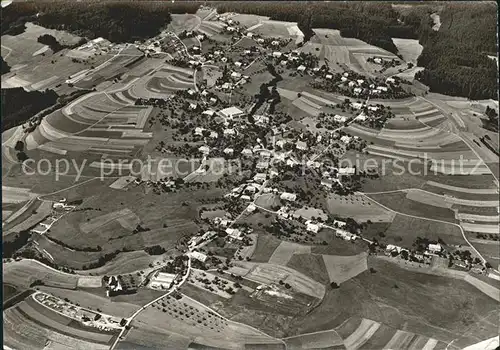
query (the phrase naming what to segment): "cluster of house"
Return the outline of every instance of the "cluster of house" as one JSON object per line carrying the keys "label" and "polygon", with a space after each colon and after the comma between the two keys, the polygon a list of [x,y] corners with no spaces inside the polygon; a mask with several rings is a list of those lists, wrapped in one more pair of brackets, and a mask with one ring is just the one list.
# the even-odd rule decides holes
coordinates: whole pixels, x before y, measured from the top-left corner
{"label": "cluster of house", "polygon": [[434,244],[430,243],[432,244],[428,244],[427,248],[424,252],[420,253],[412,253],[411,255],[409,250],[396,245],[390,244],[386,245],[385,251],[387,255],[402,255],[411,256],[420,261],[425,261],[430,259],[431,255],[437,255],[443,251],[442,245],[438,243]]}

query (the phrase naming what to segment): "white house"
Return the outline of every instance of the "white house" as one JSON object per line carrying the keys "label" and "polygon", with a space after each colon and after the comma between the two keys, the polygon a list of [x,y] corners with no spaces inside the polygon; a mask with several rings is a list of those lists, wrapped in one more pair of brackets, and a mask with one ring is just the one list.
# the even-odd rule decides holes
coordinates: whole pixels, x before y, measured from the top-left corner
{"label": "white house", "polygon": [[352,102],[352,106],[354,109],[358,109],[362,108],[363,104],[362,103],[354,102],[353,104]]}
{"label": "white house", "polygon": [[194,133],[195,135],[199,136],[203,136],[203,131],[207,130],[206,129],[201,127],[196,127]]}
{"label": "white house", "polygon": [[354,89],[354,94],[360,94],[362,92],[362,88],[358,87],[357,87],[355,88]]}
{"label": "white house", "polygon": [[336,114],[333,118],[335,122],[342,123],[343,123],[347,121],[347,117],[345,116],[337,115]]}
{"label": "white house", "polygon": [[258,183],[262,183],[266,180],[267,176],[266,173],[258,173],[254,176],[253,180]]}
{"label": "white house", "polygon": [[212,138],[218,138],[218,133],[215,131],[211,131],[209,137]]}
{"label": "white house", "polygon": [[365,121],[367,118],[366,113],[365,115],[363,111],[362,113],[361,113],[355,118],[356,120]]}
{"label": "white house", "polygon": [[195,103],[191,103],[190,102],[189,107],[191,110],[195,110],[197,108],[197,104]]}
{"label": "white house", "polygon": [[280,195],[280,199],[281,199],[294,202],[296,200],[297,196],[297,195],[293,193],[284,192]]}
{"label": "white house", "polygon": [[380,58],[376,58],[375,57],[374,62],[378,64],[382,64],[382,59]]}
{"label": "white house", "polygon": [[319,225],[314,223],[310,220],[309,220],[305,222],[306,226],[306,230],[311,232],[316,233],[320,230],[320,226]]}
{"label": "white house", "polygon": [[231,228],[227,228],[225,232],[226,232],[228,236],[234,239],[238,240],[242,240],[242,233],[240,230]]}
{"label": "white house", "polygon": [[296,143],[296,149],[302,150],[304,151],[308,149],[306,142],[298,140]]}
{"label": "white house", "polygon": [[334,220],[334,225],[341,228],[346,226],[347,223],[343,221],[338,220]]}
{"label": "white house", "polygon": [[237,72],[232,72],[231,74],[231,78],[236,79],[240,79],[241,77],[241,73]]}
{"label": "white house", "polygon": [[306,69],[307,68],[303,65],[299,65],[301,66],[297,67],[297,71],[304,72]]}
{"label": "white house", "polygon": [[374,106],[368,106],[368,110],[375,111],[377,111],[379,108],[380,107]]}
{"label": "white house", "polygon": [[222,151],[226,154],[229,155],[233,155],[234,151],[234,149],[232,148],[226,148]]}
{"label": "white house", "polygon": [[194,259],[198,260],[202,262],[205,262],[207,258],[207,255],[203,253],[194,251],[192,252],[188,252],[186,255]]}
{"label": "white house", "polygon": [[350,176],[355,174],[355,168],[353,167],[347,167],[345,168],[339,168],[338,171],[338,175],[343,176]]}
{"label": "white house", "polygon": [[232,136],[236,134],[236,133],[235,129],[231,128],[230,128],[223,130],[223,134],[227,136]]}
{"label": "white house", "polygon": [[256,41],[256,42],[261,44],[264,43],[265,40],[262,38],[258,38]]}
{"label": "white house", "polygon": [[254,118],[255,123],[259,125],[265,125],[269,123],[269,118],[268,116],[260,115],[255,115]]}
{"label": "white house", "polygon": [[282,53],[280,52],[274,52],[273,51],[272,56],[276,58],[280,58],[282,55]]}
{"label": "white house", "polygon": [[271,42],[271,45],[276,46],[278,46],[280,44],[279,41],[275,40]]}
{"label": "white house", "polygon": [[386,79],[386,83],[395,83],[395,79],[391,77],[390,77]]}
{"label": "white house", "polygon": [[244,114],[244,112],[238,108],[233,106],[232,106],[219,111],[218,114],[222,117],[226,119],[232,119],[236,117],[238,117]]}
{"label": "white house", "polygon": [[253,33],[252,32],[248,32],[246,36],[249,38],[252,38],[253,37]]}
{"label": "white house", "polygon": [[242,65],[242,63],[238,61],[234,62],[234,65],[237,67],[241,67]]}
{"label": "white house", "polygon": [[204,145],[202,146],[200,146],[198,150],[203,154],[208,154],[210,150],[210,148],[208,146]]}
{"label": "white house", "polygon": [[345,144],[347,144],[351,142],[352,139],[353,138],[347,135],[343,135],[340,139],[342,143],[343,142]]}
{"label": "white house", "polygon": [[357,82],[358,85],[362,85],[364,82],[364,80],[362,79],[358,79]]}
{"label": "white house", "polygon": [[226,63],[228,61],[227,57],[222,57],[221,60],[221,62]]}
{"label": "white house", "polygon": [[343,82],[349,81],[348,80],[346,77],[342,76],[341,79],[342,83]]}
{"label": "white house", "polygon": [[378,85],[377,90],[387,92],[388,90],[388,88],[384,86],[379,86]]}
{"label": "white house", "polygon": [[355,86],[357,84],[353,81],[349,81],[348,86],[351,87]]}
{"label": "white house", "polygon": [[215,111],[211,110],[207,110],[201,113],[204,115],[213,116],[215,113]]}
{"label": "white house", "polygon": [[442,251],[442,246],[438,243],[436,244],[429,244],[428,246],[428,250],[433,253],[438,253]]}
{"label": "white house", "polygon": [[241,153],[245,156],[251,156],[253,153],[251,149],[247,148],[243,149]]}

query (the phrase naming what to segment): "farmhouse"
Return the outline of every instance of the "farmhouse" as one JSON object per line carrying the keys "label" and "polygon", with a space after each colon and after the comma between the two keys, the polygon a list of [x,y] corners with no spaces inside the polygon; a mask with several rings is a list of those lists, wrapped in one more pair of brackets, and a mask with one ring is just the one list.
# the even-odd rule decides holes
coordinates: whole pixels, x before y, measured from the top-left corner
{"label": "farmhouse", "polygon": [[314,223],[310,220],[309,220],[305,222],[306,226],[306,230],[310,232],[317,233],[320,229],[320,225]]}
{"label": "farmhouse", "polygon": [[308,148],[306,142],[298,140],[296,143],[296,149],[306,151]]}
{"label": "farmhouse", "polygon": [[208,153],[209,155],[210,148],[208,146],[204,145],[202,146],[200,146],[198,150],[203,154],[207,155]]}
{"label": "farmhouse", "polygon": [[438,243],[436,244],[429,244],[428,246],[428,250],[433,253],[440,253],[442,250],[442,246]]}
{"label": "farmhouse", "polygon": [[225,129],[223,132],[225,136],[234,136],[236,133],[235,129],[231,128],[227,128],[229,129]]}
{"label": "farmhouse", "polygon": [[238,108],[233,106],[232,106],[219,111],[218,114],[222,117],[226,119],[232,119],[236,117],[238,117],[244,114],[245,113]]}
{"label": "farmhouse", "polygon": [[356,235],[344,230],[336,230],[336,236],[341,238],[345,240],[352,240],[352,241],[356,240],[357,236]]}
{"label": "farmhouse", "polygon": [[207,258],[207,255],[203,253],[194,251],[192,252],[188,252],[186,255],[194,259],[198,260],[202,262],[205,262]]}
{"label": "farmhouse", "polygon": [[253,179],[255,182],[262,183],[266,180],[267,177],[266,173],[257,173],[254,177]]}
{"label": "farmhouse", "polygon": [[[332,74],[328,74],[324,77],[327,79],[331,80],[333,77],[333,75]],[[346,78],[343,79],[348,80]]]}
{"label": "farmhouse", "polygon": [[199,136],[203,136],[203,132],[207,129],[200,127],[196,127],[194,133],[195,135]]}
{"label": "farmhouse", "polygon": [[391,77],[390,77],[386,79],[386,83],[395,83],[395,79]]}
{"label": "farmhouse", "polygon": [[355,118],[356,120],[365,121],[367,119],[367,115],[363,112],[361,113]]}
{"label": "farmhouse", "polygon": [[252,32],[248,32],[246,36],[249,38],[252,38],[254,34]]}
{"label": "farmhouse", "polygon": [[280,197],[280,199],[294,202],[296,200],[297,196],[297,195],[293,193],[283,192]]}
{"label": "farmhouse", "polygon": [[255,124],[260,125],[264,125],[268,124],[270,119],[269,118],[268,116],[260,115],[255,115],[254,118]]}
{"label": "farmhouse", "polygon": [[226,148],[222,151],[226,154],[229,155],[233,155],[234,151],[233,148]]}
{"label": "farmhouse", "polygon": [[274,52],[273,51],[272,56],[276,58],[280,58],[282,55],[282,53],[280,52]]}
{"label": "farmhouse", "polygon": [[354,94],[358,94],[357,95],[361,93],[362,92],[362,88],[356,87],[358,88],[354,88]]}
{"label": "farmhouse", "polygon": [[247,148],[243,149],[241,153],[245,156],[251,156],[253,153],[251,149]]}
{"label": "farmhouse", "polygon": [[176,276],[175,274],[160,272],[153,277],[153,278],[150,284],[150,287],[156,289],[168,289],[174,280]]}
{"label": "farmhouse", "polygon": [[227,228],[225,232],[227,233],[228,237],[233,238],[231,239],[241,240],[243,239],[242,234],[242,233],[240,230],[231,228]]}
{"label": "farmhouse", "polygon": [[349,144],[351,141],[352,139],[353,138],[347,135],[345,135],[340,138],[341,142],[343,142],[345,144]]}
{"label": "farmhouse", "polygon": [[347,167],[345,168],[339,168],[338,173],[339,176],[351,176],[355,174],[355,168],[353,167],[351,168]]}
{"label": "farmhouse", "polygon": [[301,66],[297,67],[297,71],[302,72],[304,72],[306,69],[307,68],[303,65],[299,65]]}
{"label": "farmhouse", "polygon": [[236,79],[240,79],[241,77],[241,73],[237,72],[232,72],[231,74],[231,78]]}
{"label": "farmhouse", "polygon": [[384,86],[378,86],[376,89],[380,91],[382,91],[387,92],[388,90],[388,88]]}
{"label": "farmhouse", "polygon": [[237,67],[241,67],[242,65],[242,63],[238,61],[233,64]]}
{"label": "farmhouse", "polygon": [[342,78],[341,76],[341,81],[344,82],[346,82],[348,79],[347,78],[343,76]]}
{"label": "farmhouse", "polygon": [[363,107],[363,104],[362,103],[354,102],[356,103],[352,103],[352,107],[355,109],[359,109]]}
{"label": "farmhouse", "polygon": [[333,118],[335,122],[342,123],[343,123],[347,121],[347,117],[345,116],[337,115],[336,114]]}
{"label": "farmhouse", "polygon": [[390,252],[389,253],[395,252],[400,253],[402,249],[401,247],[395,245],[389,244],[388,244],[386,248],[386,252]]}
{"label": "farmhouse", "polygon": [[280,45],[279,44],[279,41],[275,40],[274,39],[271,43],[271,45],[276,46]]}
{"label": "farmhouse", "polygon": [[201,113],[204,115],[213,116],[215,113],[215,111],[211,110],[207,110]]}
{"label": "farmhouse", "polygon": [[334,220],[333,224],[337,227],[341,228],[346,226],[347,223],[343,221],[335,220]]}

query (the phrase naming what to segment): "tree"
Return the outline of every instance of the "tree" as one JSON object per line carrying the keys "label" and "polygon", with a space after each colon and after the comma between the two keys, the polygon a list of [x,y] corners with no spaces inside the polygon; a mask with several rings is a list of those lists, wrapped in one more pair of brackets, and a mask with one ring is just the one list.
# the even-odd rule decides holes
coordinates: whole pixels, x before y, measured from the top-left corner
{"label": "tree", "polygon": [[336,282],[331,282],[330,285],[332,289],[336,289],[340,287],[339,286]]}

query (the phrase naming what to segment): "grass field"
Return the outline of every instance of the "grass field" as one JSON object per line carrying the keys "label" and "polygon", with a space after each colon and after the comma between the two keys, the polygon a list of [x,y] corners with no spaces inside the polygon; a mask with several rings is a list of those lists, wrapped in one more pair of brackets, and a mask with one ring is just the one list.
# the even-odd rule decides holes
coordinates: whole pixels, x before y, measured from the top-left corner
{"label": "grass field", "polygon": [[257,241],[256,247],[254,253],[252,257],[252,261],[261,262],[268,262],[271,257],[276,249],[282,244],[282,241],[269,234],[259,234]]}
{"label": "grass field", "polygon": [[[303,333],[335,328],[338,334],[345,340],[360,326],[360,319],[353,319],[344,324],[352,316],[364,318],[375,321],[396,329],[401,329],[445,342],[460,338],[459,342],[455,345],[459,348],[477,342],[477,339],[485,339],[495,335],[497,326],[481,319],[485,316],[495,314],[489,308],[496,302],[461,280],[423,274],[401,269],[396,265],[373,258],[368,258],[368,266],[374,269],[374,273],[366,271],[344,283],[337,289],[328,289],[322,304],[303,318],[294,321],[290,328],[290,332]],[[444,307],[455,304],[455,308]]]}
{"label": "grass field", "polygon": [[344,344],[343,340],[342,340],[335,330],[328,330],[323,332],[311,334],[305,334],[287,338],[285,340],[288,349],[309,349],[314,348],[323,349],[330,348],[334,346],[339,346]]}
{"label": "grass field", "polygon": [[343,256],[323,255],[324,264],[328,273],[330,282],[334,282],[340,284],[354,277],[367,270],[367,263],[366,261],[367,253],[362,253],[357,255],[351,256]]}
{"label": "grass field", "polygon": [[406,247],[411,247],[412,244],[417,237],[425,237],[432,240],[437,240],[440,238],[447,244],[467,245],[462,236],[459,228],[453,225],[398,215],[397,215],[385,233],[384,241],[394,244]]}
{"label": "grass field", "polygon": [[295,254],[307,254],[311,252],[311,247],[291,242],[283,241],[274,251],[270,258],[268,262],[273,264],[286,265]]}
{"label": "grass field", "polygon": [[329,284],[330,281],[327,269],[322,254],[294,254],[288,262],[287,266],[300,272],[323,284]]}
{"label": "grass field", "polygon": [[350,217],[359,222],[365,222],[369,220],[373,222],[391,222],[394,216],[393,213],[383,208],[360,195],[339,196],[339,195],[332,194],[328,199],[327,204],[328,209],[331,214],[346,218]]}
{"label": "grass field", "polygon": [[[401,213],[423,217],[437,220],[441,220],[453,223],[457,223],[454,212],[450,208],[451,206],[446,205],[439,197],[438,200],[440,206],[432,205],[430,204],[436,204],[435,199],[432,195],[427,195],[427,196],[419,194],[417,198],[415,194],[408,199],[406,192],[394,192],[393,193],[373,194],[368,195],[368,197],[381,204],[393,210]],[[412,200],[418,198],[419,201]]]}
{"label": "grass field", "polygon": [[34,261],[25,259],[20,261],[15,261],[4,264],[4,276],[3,282],[17,287],[26,288],[30,287],[31,283],[38,279],[44,282],[45,285],[66,289],[75,289],[77,285],[79,277],[75,275],[68,274],[54,270]]}

